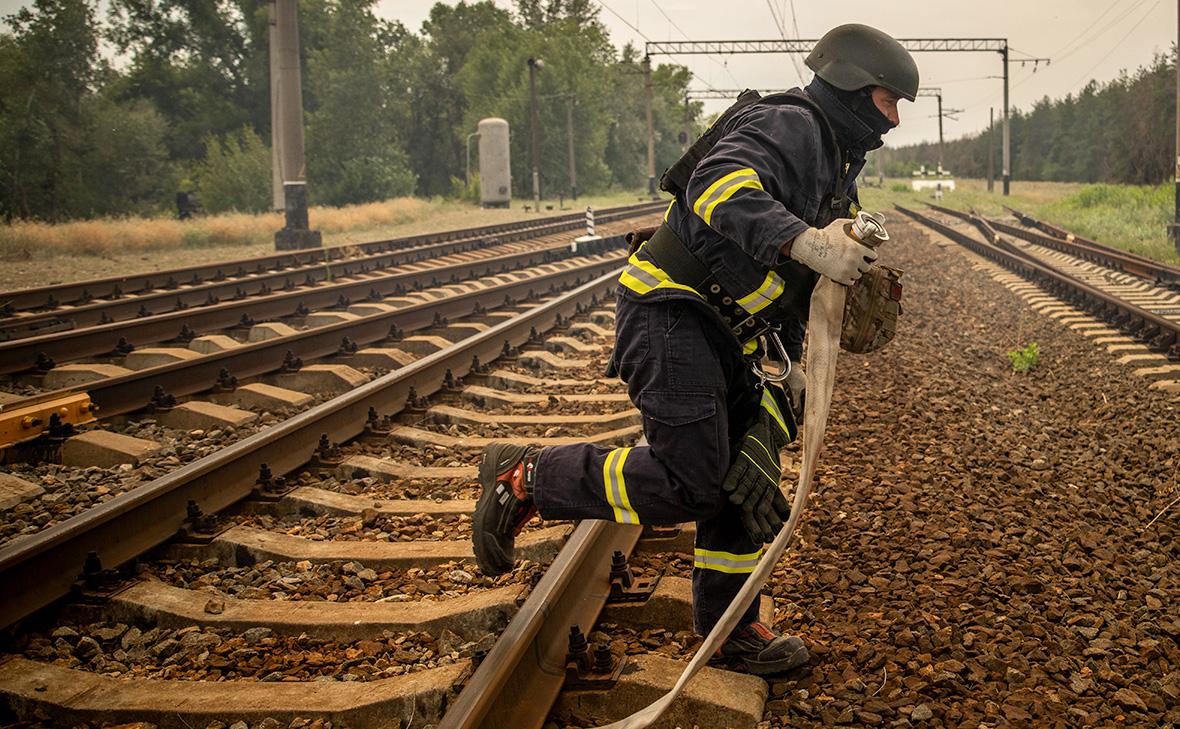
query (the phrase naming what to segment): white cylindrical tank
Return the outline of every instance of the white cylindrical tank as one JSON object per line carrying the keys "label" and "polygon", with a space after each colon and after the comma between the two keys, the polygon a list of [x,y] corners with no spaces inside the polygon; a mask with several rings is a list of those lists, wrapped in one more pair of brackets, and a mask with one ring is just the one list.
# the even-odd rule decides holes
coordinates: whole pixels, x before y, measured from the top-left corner
{"label": "white cylindrical tank", "polygon": [[511,199],[511,182],[509,132],[509,125],[506,120],[499,118],[485,118],[478,123],[479,141],[479,164],[481,203],[483,207],[508,207]]}

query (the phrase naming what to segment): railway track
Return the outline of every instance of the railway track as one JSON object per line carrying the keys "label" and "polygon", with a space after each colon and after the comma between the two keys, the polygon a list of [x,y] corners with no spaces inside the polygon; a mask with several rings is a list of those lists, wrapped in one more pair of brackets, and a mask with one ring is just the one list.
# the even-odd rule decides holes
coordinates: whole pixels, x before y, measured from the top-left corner
{"label": "railway track", "polygon": [[[548,444],[589,438],[605,444],[633,443],[642,430],[620,384],[599,379],[614,330],[608,298],[624,255],[616,235],[591,251],[420,292],[419,299],[367,317],[372,338],[403,346],[415,330],[441,347],[416,349],[387,371],[264,427],[243,426],[207,454],[166,469],[153,460],[136,487],[0,545],[0,622],[8,626],[0,672],[0,716],[50,724],[149,721],[160,726],[192,726],[225,719],[298,725],[303,717],[354,726],[542,726],[550,712],[565,726],[617,717],[665,689],[680,671],[666,649],[694,645],[690,612],[691,530],[655,531],[598,522],[541,525],[521,535],[519,569],[494,581],[479,574],[469,547],[475,455],[489,437],[515,437]],[[711,726],[755,726],[768,690],[762,680],[713,669],[676,711]],[[196,383],[233,355],[244,380],[267,343],[258,341],[197,365],[179,362],[89,385],[104,413],[137,410],[145,389],[163,374]],[[303,333],[326,349],[354,321],[341,321]],[[113,470],[84,469],[100,489],[111,474],[146,468],[130,463]],[[151,419],[167,420],[170,407],[158,406]]]}
{"label": "railway track", "polygon": [[[1083,259],[1095,261],[1107,267],[1133,274],[1176,290],[1180,290],[1180,267],[1165,264],[1150,258],[1112,247],[1074,234],[1064,229],[1004,206],[1025,228],[1020,228],[995,219],[987,221],[998,230]],[[1035,231],[1040,231],[1048,235],[1040,235]]]}
{"label": "railway track", "polygon": [[[150,406],[167,405],[174,398],[213,389],[232,390],[235,382],[270,372],[296,370],[301,363],[330,356],[377,368],[396,366],[406,349],[431,349],[431,342],[421,340],[417,330],[499,304],[485,286],[473,288],[461,282],[507,275],[575,256],[563,224],[535,230],[530,240],[458,252],[381,271],[344,277],[312,287],[257,296],[0,343],[0,371],[9,374],[8,393],[0,392],[0,404],[34,426],[5,434],[4,444],[41,436],[63,399],[85,391],[91,401],[76,407],[93,406],[108,417]],[[628,229],[630,219],[647,214],[645,208],[610,215],[599,230],[610,235]],[[500,295],[517,297],[558,285],[551,270],[536,278],[532,286]],[[602,249],[602,243],[582,244],[582,254]],[[363,347],[395,340],[397,348],[385,347]]]}
{"label": "railway track", "polygon": [[[1091,313],[1144,346],[1150,353],[1175,361],[1180,360],[1180,295],[1125,272],[1124,263],[1114,262],[1115,268],[1095,265],[1093,257],[1083,258],[1066,253],[1056,246],[1046,250],[1034,234],[1022,232],[1033,244],[1022,244],[1000,235],[992,222],[976,215],[932,205],[937,212],[973,226],[982,234],[982,240],[952,226],[898,205],[901,213],[1030,281],[1060,300]],[[1166,267],[1157,267],[1150,276],[1160,275]],[[1173,374],[1166,364],[1162,375]]]}
{"label": "railway track", "polygon": [[[281,288],[289,278],[294,284],[309,277],[313,282],[465,250],[475,249],[496,242],[504,243],[526,239],[542,233],[574,230],[584,226],[584,212],[573,214],[469,228],[311,250],[290,252],[138,274],[112,277],[0,292],[0,339],[4,330],[59,316],[67,326],[71,319],[75,325],[101,319],[104,312],[113,321],[120,312],[135,311],[159,299],[171,297],[185,305],[197,305],[210,296],[225,298],[226,287],[242,287],[248,296],[265,286]],[[618,217],[658,210],[660,205],[648,202],[598,211],[598,219],[604,222]]]}
{"label": "railway track", "polygon": [[[485,437],[634,439],[634,415],[619,384],[599,377],[610,339],[611,305],[601,294],[614,276],[501,307],[504,321],[481,320],[478,373],[457,340],[297,416],[236,442],[240,467],[216,451],[107,502],[90,526],[127,517],[123,530],[110,527],[71,596],[18,621],[4,634],[0,670],[0,718],[45,726],[146,722],[161,726],[447,726],[590,726],[628,713],[664,690],[695,646],[688,611],[691,529],[657,534],[603,523],[529,525],[516,571],[489,581],[466,553],[476,450]],[[1174,497],[1174,406],[1157,392],[1147,392],[1063,326],[1022,308],[986,275],[998,268],[932,235],[932,246],[904,221],[890,259],[923,283],[909,294],[904,345],[870,368],[863,359],[841,358],[841,386],[864,395],[835,410],[820,489],[803,525],[805,545],[777,568],[770,586],[777,624],[802,634],[816,658],[805,672],[766,683],[711,668],[671,718],[668,726],[991,725],[1160,725],[1176,721],[1178,620],[1167,607],[1174,596],[1175,521],[1163,510]],[[1045,367],[1014,377],[1004,357],[1015,332],[1045,345]],[[114,573],[115,553],[155,531],[162,544]],[[615,685],[572,689],[567,680],[595,679],[595,663],[613,673],[627,654]],[[611,600],[612,583],[638,591],[659,574],[652,596],[642,603]],[[29,585],[77,568],[69,560],[26,572]],[[224,486],[244,497],[221,509],[209,496]],[[377,420],[366,432],[368,399],[379,398]],[[191,493],[205,513],[181,518]],[[173,507],[149,507],[152,485]],[[298,450],[280,443],[298,432]],[[0,547],[6,558],[23,542]]]}

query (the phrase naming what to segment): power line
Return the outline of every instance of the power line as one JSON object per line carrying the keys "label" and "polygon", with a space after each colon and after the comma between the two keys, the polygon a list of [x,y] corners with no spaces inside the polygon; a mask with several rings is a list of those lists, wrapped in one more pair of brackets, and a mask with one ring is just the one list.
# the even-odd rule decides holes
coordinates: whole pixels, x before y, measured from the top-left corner
{"label": "power line", "polygon": [[[680,28],[675,22],[662,8],[655,0],[650,0],[651,4],[666,18],[673,28],[674,28],[686,39],[690,39],[687,33]],[[735,84],[741,84],[733,75],[728,66],[727,62],[720,61],[716,58],[709,56],[709,59],[718,65],[728,74]]]}
{"label": "power line", "polygon": [[[774,23],[778,30],[780,35],[784,41],[788,41],[784,26],[777,13],[771,0],[766,0],[768,9],[770,10]],[[798,65],[798,62],[793,53],[790,57],[794,68],[801,85],[803,84],[803,75]]]}
{"label": "power line", "polygon": [[[1107,6],[1106,10],[1102,13],[1084,30],[1051,55],[1051,56],[1060,60],[1071,55],[1087,44],[1081,41],[1092,30],[1112,11],[1117,7],[1125,2],[1125,0],[1116,0]],[[1112,26],[1107,25],[1094,38],[1090,39],[1091,42]],[[1076,43],[1080,44],[1067,52],[1065,51]],[[1134,6],[1128,14],[1134,11]]]}
{"label": "power line", "polygon": [[1080,76],[1078,80],[1071,85],[1076,86],[1083,81],[1117,49],[1121,46],[1126,39],[1151,15],[1159,5],[1162,0],[1156,0],[1148,10],[1127,32],[1107,53],[1103,55],[1101,59]]}
{"label": "power line", "polygon": [[[652,43],[651,39],[637,26],[633,24],[601,0],[595,0],[598,4],[616,17],[635,32],[647,42]],[[701,78],[694,72],[686,66],[692,76],[708,88],[713,88],[711,84]]]}

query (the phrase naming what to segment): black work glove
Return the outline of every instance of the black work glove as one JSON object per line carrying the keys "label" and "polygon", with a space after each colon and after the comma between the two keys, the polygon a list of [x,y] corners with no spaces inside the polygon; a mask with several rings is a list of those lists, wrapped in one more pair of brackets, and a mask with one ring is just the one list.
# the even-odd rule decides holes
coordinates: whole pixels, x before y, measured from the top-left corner
{"label": "black work glove", "polygon": [[773,540],[790,514],[790,507],[779,486],[780,474],[779,450],[797,437],[797,429],[786,394],[776,385],[768,383],[763,388],[761,403],[758,415],[744,436],[736,459],[724,479],[722,485],[732,503],[740,507],[743,525],[755,543],[762,544]]}

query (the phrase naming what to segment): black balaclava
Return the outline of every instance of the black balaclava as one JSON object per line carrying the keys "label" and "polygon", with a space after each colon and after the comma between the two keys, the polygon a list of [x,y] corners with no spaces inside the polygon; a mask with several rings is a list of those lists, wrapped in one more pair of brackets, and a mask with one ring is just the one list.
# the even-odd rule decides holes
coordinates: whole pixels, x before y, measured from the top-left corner
{"label": "black balaclava", "polygon": [[862,153],[876,149],[883,145],[882,135],[896,126],[877,108],[871,96],[872,86],[853,91],[842,90],[816,76],[805,89],[825,112],[836,134],[840,146],[850,152]]}

